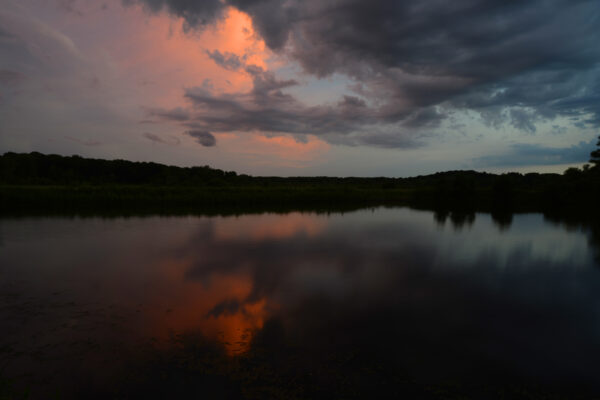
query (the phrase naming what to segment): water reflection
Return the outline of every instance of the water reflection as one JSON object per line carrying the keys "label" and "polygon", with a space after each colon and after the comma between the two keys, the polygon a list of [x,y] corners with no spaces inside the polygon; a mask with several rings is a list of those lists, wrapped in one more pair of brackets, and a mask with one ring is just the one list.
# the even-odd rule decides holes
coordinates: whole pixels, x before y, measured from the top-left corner
{"label": "water reflection", "polygon": [[[114,219],[38,219],[2,220],[4,243],[0,257],[0,324],[0,345],[8,376],[34,386],[34,396],[42,398],[46,387],[60,388],[66,396],[104,389],[120,376],[119,364],[143,363],[146,343],[168,352],[174,338],[189,337],[215,344],[239,369],[240,357],[251,365],[286,382],[302,375],[304,396],[312,397],[332,392],[342,393],[343,382],[354,389],[387,379],[398,389],[397,377],[425,386],[449,381],[494,384],[524,381],[596,390],[595,367],[600,351],[600,270],[594,267],[593,232],[579,228],[570,231],[538,214],[510,215],[429,212],[400,209],[381,209],[329,215],[291,213],[202,218],[198,217]],[[74,365],[81,387],[71,389]]]}
{"label": "water reflection", "polygon": [[455,230],[460,230],[464,227],[470,228],[475,220],[475,213],[471,211],[453,211],[451,212],[446,210],[438,211],[440,210],[434,212],[434,218],[438,225],[443,226],[445,225],[447,219],[449,218]]}
{"label": "water reflection", "polygon": [[590,216],[580,215],[558,215],[554,214],[546,217],[547,220],[557,225],[562,227],[570,232],[584,231],[588,237],[588,243],[594,254],[596,265],[600,266],[600,219],[594,215]]}
{"label": "water reflection", "polygon": [[497,212],[492,212],[491,215],[492,219],[498,228],[503,231],[509,229],[512,223],[513,219],[513,215],[511,212],[501,211],[495,211]]}

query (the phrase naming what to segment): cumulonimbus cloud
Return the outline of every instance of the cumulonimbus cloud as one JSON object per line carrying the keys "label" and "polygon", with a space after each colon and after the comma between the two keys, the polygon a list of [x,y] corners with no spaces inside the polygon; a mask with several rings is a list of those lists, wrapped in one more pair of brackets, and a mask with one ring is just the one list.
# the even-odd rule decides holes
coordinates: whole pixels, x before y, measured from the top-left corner
{"label": "cumulonimbus cloud", "polygon": [[458,0],[450,2],[435,0],[388,1],[320,0],[213,0],[205,2],[174,0],[138,0],[154,11],[165,10],[184,19],[189,27],[202,28],[221,17],[226,7],[235,7],[251,16],[254,28],[270,49],[301,65],[305,72],[318,77],[341,73],[354,81],[355,97],[341,100],[339,104],[316,107],[303,106],[282,90],[295,84],[291,81],[277,81],[265,71],[251,71],[238,56],[214,50],[207,54],[223,68],[254,74],[254,90],[247,94],[209,95],[193,88],[186,91],[186,96],[200,112],[195,114],[194,122],[214,131],[223,129],[277,131],[290,133],[307,132],[321,135],[331,141],[340,141],[342,131],[347,139],[356,134],[360,136],[405,135],[433,129],[454,111],[476,111],[489,126],[508,124],[513,128],[528,133],[536,132],[536,122],[562,116],[592,126],[600,126],[600,30],[597,22],[600,18],[600,5],[596,1],[540,0],[517,2],[498,0]]}

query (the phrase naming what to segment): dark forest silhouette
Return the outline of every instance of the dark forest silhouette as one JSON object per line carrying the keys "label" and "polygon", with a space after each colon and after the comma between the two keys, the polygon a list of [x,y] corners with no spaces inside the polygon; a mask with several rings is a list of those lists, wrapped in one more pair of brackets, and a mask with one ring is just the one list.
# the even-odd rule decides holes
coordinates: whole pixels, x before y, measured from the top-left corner
{"label": "dark forest silhouette", "polygon": [[472,171],[450,171],[408,178],[256,177],[207,167],[178,167],[149,162],[91,159],[75,156],[46,155],[35,152],[27,154],[6,153],[0,157],[0,204],[5,212],[15,211],[54,210],[71,211],[119,209],[131,212],[197,212],[207,208],[268,209],[339,208],[384,205],[408,205],[419,208],[435,209],[445,214],[451,210],[474,211],[494,211],[498,216],[509,212],[554,210],[595,211],[600,194],[600,148],[591,153],[590,163],[581,168],[568,168],[564,174],[534,173],[515,173],[495,174]]}
{"label": "dark forest silhouette", "polygon": [[596,168],[600,167],[600,135],[597,143],[598,149],[594,150],[591,154],[591,156],[590,163],[594,164],[594,168]]}

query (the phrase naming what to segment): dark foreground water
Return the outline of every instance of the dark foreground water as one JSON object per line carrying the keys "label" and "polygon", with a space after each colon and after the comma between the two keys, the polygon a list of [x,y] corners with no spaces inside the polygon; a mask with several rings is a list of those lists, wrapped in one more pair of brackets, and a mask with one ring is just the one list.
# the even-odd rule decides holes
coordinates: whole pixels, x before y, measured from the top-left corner
{"label": "dark foreground water", "polygon": [[0,397],[59,398],[333,398],[404,396],[408,398],[544,398],[548,394],[566,398],[592,398],[600,392],[600,268],[596,261],[598,252],[587,228],[550,222],[537,213],[493,218],[486,214],[445,216],[424,211],[382,208],[341,214],[292,213],[212,217],[83,218],[5,218],[0,220]]}

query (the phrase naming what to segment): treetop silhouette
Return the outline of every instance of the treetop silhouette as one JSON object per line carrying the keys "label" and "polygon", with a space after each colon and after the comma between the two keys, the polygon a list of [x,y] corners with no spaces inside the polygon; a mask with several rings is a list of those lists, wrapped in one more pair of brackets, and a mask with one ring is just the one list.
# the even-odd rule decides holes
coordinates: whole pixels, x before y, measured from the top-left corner
{"label": "treetop silhouette", "polygon": [[591,152],[590,157],[591,155],[590,163],[593,163],[595,168],[599,167],[600,165],[600,135],[599,138],[597,145],[599,147],[595,150]]}

